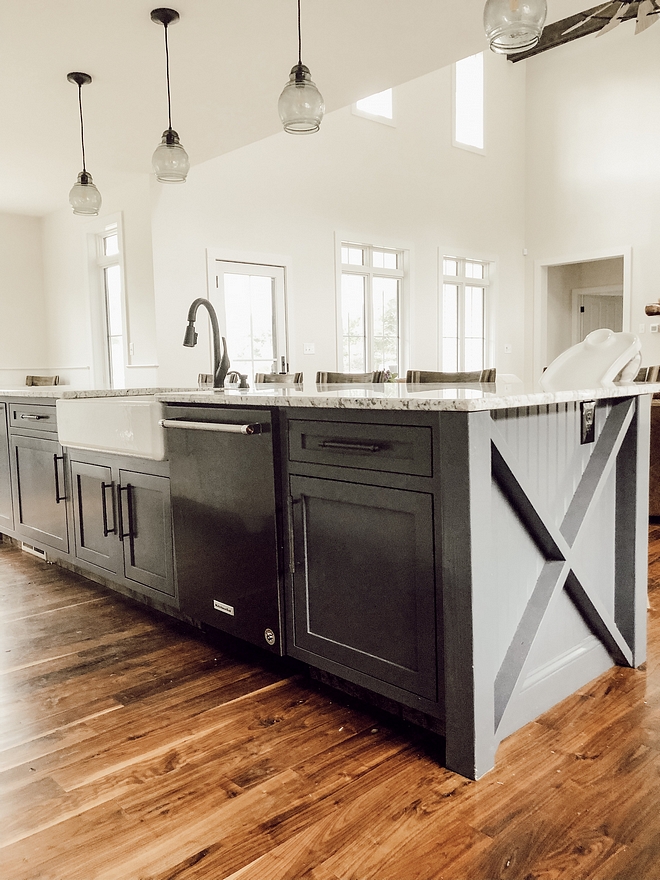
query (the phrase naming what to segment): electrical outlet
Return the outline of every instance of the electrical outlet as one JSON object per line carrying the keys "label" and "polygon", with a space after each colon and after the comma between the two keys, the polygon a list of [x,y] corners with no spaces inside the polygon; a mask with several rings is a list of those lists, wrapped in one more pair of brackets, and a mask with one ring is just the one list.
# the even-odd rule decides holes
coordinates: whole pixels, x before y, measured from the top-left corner
{"label": "electrical outlet", "polygon": [[658,333],[659,327],[660,326],[656,323],[657,324],[651,324],[649,328],[651,333]]}
{"label": "electrical outlet", "polygon": [[315,354],[315,343],[311,342],[306,342],[308,343],[303,343],[303,354],[307,355],[311,355]]}

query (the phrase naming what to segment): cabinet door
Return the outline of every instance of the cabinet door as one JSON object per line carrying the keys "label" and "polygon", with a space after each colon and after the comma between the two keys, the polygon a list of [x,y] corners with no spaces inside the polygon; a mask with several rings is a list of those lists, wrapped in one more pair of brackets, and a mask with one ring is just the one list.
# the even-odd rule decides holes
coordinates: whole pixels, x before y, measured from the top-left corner
{"label": "cabinet door", "polygon": [[3,527],[12,530],[14,525],[11,486],[7,418],[7,407],[4,402],[0,402],[0,532]]}
{"label": "cabinet door", "polygon": [[171,596],[175,594],[173,567],[172,532],[169,478],[120,469],[119,474],[119,527],[124,549],[124,571],[126,578]]}
{"label": "cabinet door", "polygon": [[113,573],[117,573],[121,566],[121,546],[118,536],[119,531],[115,495],[115,488],[110,467],[73,461],[71,465],[73,503],[75,534],[75,553],[77,558],[91,563]]}
{"label": "cabinet door", "polygon": [[432,700],[437,699],[436,628],[432,496],[415,492],[291,475],[294,554],[294,654],[313,663],[306,651],[372,677],[375,691],[379,680]]}
{"label": "cabinet door", "polygon": [[65,473],[63,449],[56,440],[18,435],[12,435],[10,440],[12,467],[12,481],[15,525],[16,531],[27,539],[68,552],[67,511],[65,488]]}

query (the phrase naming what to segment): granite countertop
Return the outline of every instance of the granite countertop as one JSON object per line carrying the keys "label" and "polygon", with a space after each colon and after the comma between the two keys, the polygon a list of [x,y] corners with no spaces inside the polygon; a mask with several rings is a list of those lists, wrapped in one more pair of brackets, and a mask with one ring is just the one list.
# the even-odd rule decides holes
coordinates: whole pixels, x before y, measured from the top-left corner
{"label": "granite countertop", "polygon": [[555,392],[546,392],[518,381],[509,381],[505,375],[492,384],[467,384],[459,386],[435,385],[407,385],[403,383],[389,383],[382,385],[318,385],[309,382],[301,386],[260,385],[247,391],[229,390],[182,391],[159,393],[157,399],[167,403],[191,403],[211,405],[242,405],[394,410],[429,411],[478,411],[548,405],[565,402],[635,396],[660,392],[660,384],[645,383]]}
{"label": "granite countertop", "polygon": [[202,390],[191,388],[76,389],[67,386],[42,386],[0,390],[0,398],[23,399],[72,399],[131,396],[156,396],[161,402],[215,405],[236,405],[427,411],[477,411],[547,405],[565,402],[633,396],[660,392],[660,384],[644,383],[546,393],[537,386],[510,380],[504,375],[493,384],[435,385],[408,385],[398,382],[381,385],[317,385],[312,382],[299,386],[285,386],[266,384],[243,392],[229,388],[224,391]]}
{"label": "granite countertop", "polygon": [[78,389],[65,385],[55,386],[29,386],[11,389],[0,389],[0,398],[21,398],[66,399],[133,396],[151,396],[157,394],[180,392],[190,393],[195,390],[191,388],[183,389],[179,387],[136,388],[124,389]]}

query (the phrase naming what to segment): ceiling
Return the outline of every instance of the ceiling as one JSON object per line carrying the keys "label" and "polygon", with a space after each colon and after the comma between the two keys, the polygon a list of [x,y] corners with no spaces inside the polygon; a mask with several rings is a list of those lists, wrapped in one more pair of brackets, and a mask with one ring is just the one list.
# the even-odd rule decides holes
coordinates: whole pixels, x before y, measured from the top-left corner
{"label": "ceiling", "polygon": [[[87,166],[100,190],[128,179],[126,175],[150,173],[151,155],[167,125],[163,29],[149,19],[154,0],[0,0],[0,117],[4,125],[0,147],[0,212],[40,215],[63,208],[81,165],[76,86],[66,81],[69,71],[89,72],[94,81],[83,89]],[[276,99],[297,59],[296,0],[174,0],[182,19],[169,29],[173,123],[194,165],[281,131]],[[303,57],[324,97],[328,113],[360,98],[415,78],[485,48],[482,24],[483,0],[304,0],[302,5]],[[579,11],[585,5],[577,0],[548,0],[550,21]]]}

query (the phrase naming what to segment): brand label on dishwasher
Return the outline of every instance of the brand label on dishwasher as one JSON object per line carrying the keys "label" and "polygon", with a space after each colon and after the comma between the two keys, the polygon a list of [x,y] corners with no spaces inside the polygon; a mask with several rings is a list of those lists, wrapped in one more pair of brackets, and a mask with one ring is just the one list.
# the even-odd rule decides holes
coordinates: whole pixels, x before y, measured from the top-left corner
{"label": "brand label on dishwasher", "polygon": [[235,612],[233,606],[223,603],[217,600],[213,600],[214,609],[221,612],[229,615],[234,616]]}

